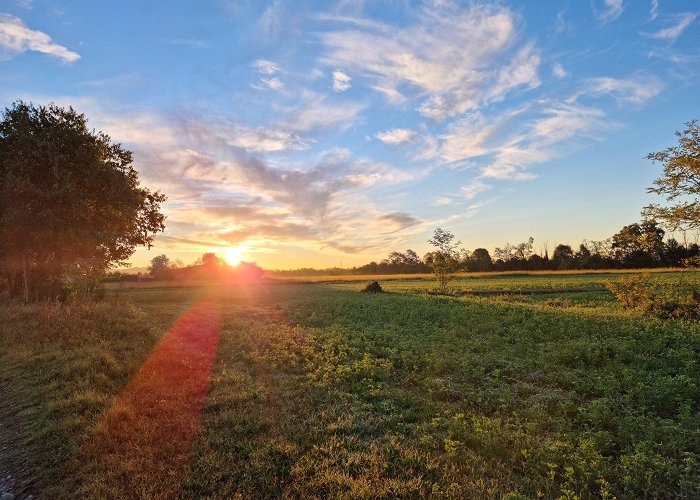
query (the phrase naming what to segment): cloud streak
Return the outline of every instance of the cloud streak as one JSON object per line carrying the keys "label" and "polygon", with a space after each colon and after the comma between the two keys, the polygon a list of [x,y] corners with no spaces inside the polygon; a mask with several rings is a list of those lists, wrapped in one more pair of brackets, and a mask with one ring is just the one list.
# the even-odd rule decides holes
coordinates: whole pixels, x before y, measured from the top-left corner
{"label": "cloud streak", "polygon": [[697,13],[686,12],[675,16],[676,22],[674,25],[649,34],[650,37],[663,40],[668,40],[673,41],[680,37],[687,28],[694,22],[698,15]]}
{"label": "cloud streak", "polygon": [[617,20],[622,14],[624,10],[624,4],[623,0],[604,0],[604,8],[597,14],[597,18],[604,23],[608,23]]}
{"label": "cloud streak", "polygon": [[80,59],[80,55],[59,44],[53,42],[50,36],[42,32],[28,28],[20,18],[7,14],[0,14],[0,58],[9,58],[15,55],[30,51],[42,53],[62,60],[67,63],[71,63]]}

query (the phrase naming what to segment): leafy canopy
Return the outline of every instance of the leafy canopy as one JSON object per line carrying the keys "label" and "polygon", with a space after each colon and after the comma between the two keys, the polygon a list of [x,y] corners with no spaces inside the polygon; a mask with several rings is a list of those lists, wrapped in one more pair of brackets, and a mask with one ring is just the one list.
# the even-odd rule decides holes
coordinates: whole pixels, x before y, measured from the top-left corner
{"label": "leafy canopy", "polygon": [[664,196],[671,205],[663,206],[656,204],[652,204],[644,208],[642,213],[646,219],[662,221],[670,230],[685,229],[692,229],[700,227],[700,128],[696,119],[687,123],[684,131],[674,133],[678,138],[678,144],[659,152],[650,153],[646,158],[663,165],[663,175],[658,179],[654,181],[654,187],[648,188],[648,192]]}
{"label": "leafy canopy", "polygon": [[0,255],[5,274],[10,276],[17,271],[18,262],[23,262],[23,273],[26,278],[29,266],[34,284],[62,276],[70,269],[104,270],[114,265],[123,264],[139,244],[151,246],[156,233],[163,230],[165,217],[159,209],[166,196],[140,186],[137,172],[132,165],[132,153],[111,141],[109,135],[89,129],[84,115],[55,105],[39,106],[18,101],[9,109],[5,109],[0,122]]}

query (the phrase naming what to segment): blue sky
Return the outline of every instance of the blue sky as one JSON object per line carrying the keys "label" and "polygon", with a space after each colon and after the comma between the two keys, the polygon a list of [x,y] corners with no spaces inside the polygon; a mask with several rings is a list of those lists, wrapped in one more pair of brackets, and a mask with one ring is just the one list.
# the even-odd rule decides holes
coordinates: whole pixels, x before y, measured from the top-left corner
{"label": "blue sky", "polygon": [[139,267],[161,252],[188,263],[206,251],[241,248],[245,258],[270,268],[348,266],[383,258],[392,250],[428,251],[427,239],[437,225],[454,232],[468,248],[501,246],[535,237],[535,248],[607,238],[624,225],[638,221],[641,207],[654,199],[644,191],[661,170],[643,157],[674,143],[673,132],[700,115],[700,4],[696,1],[593,0],[589,1],[485,2],[350,0],[315,2],[270,1],[111,2],[4,0],[0,5],[0,105],[9,106],[17,99],[70,106],[86,114],[91,125],[133,150],[143,184],[166,193],[167,230],[150,251],[138,250],[131,262]]}

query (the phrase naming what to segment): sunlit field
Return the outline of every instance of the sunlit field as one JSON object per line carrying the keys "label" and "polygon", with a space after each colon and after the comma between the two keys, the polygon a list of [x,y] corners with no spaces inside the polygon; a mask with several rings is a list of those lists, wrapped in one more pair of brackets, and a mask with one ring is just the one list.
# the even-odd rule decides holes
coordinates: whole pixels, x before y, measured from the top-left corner
{"label": "sunlit field", "polygon": [[[428,293],[435,281],[424,279],[380,281],[388,294],[359,294],[363,282],[302,284],[283,283],[245,286],[138,287],[112,288],[101,304],[10,306],[0,308],[0,381],[4,401],[0,407],[0,476],[13,491],[49,498],[103,497],[262,498],[388,497],[515,498],[583,498],[698,497],[700,493],[700,388],[700,323],[650,318],[622,309],[601,283],[619,278],[611,273],[504,275],[461,277],[450,285],[456,289],[495,291],[486,295],[438,296]],[[677,278],[676,274],[658,273],[653,279]],[[687,279],[698,280],[698,273],[685,273]]]}

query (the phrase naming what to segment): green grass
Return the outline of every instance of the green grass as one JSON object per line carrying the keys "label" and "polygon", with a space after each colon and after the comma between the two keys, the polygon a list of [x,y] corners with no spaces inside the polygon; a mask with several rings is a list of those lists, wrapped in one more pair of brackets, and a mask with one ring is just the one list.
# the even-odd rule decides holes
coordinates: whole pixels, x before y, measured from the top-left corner
{"label": "green grass", "polygon": [[[316,497],[539,497],[697,498],[700,494],[700,324],[657,320],[621,310],[608,291],[448,298],[425,294],[432,282],[398,281],[385,283],[391,294],[358,294],[359,283],[323,285],[275,285],[237,289],[131,290],[122,293],[117,311],[112,302],[96,307],[64,311],[56,309],[35,318],[30,308],[7,308],[0,311],[0,379],[24,414],[1,416],[22,432],[10,457],[12,463],[31,463],[29,477],[37,478],[32,491],[40,494],[49,482],[56,496],[71,497],[58,483],[64,463],[90,432],[166,329],[202,293],[213,295],[222,314],[222,331],[203,422],[180,494],[185,498]],[[612,275],[478,277],[459,285],[491,290],[584,289]]]}

